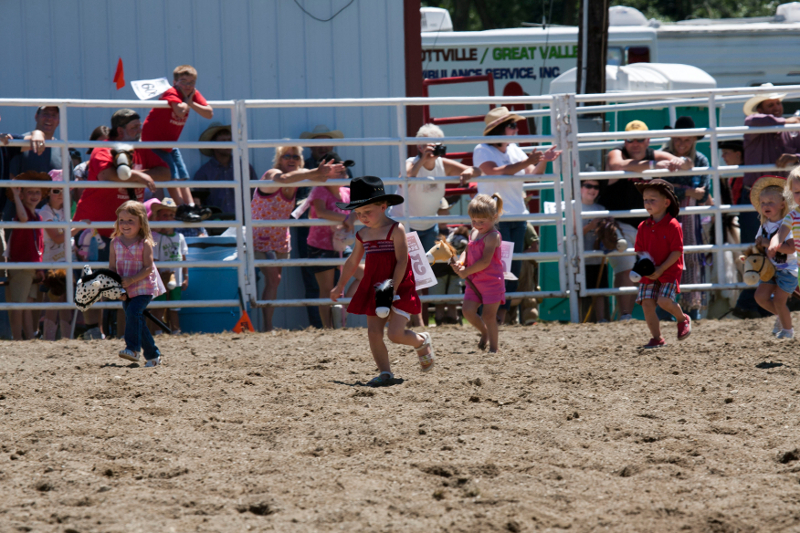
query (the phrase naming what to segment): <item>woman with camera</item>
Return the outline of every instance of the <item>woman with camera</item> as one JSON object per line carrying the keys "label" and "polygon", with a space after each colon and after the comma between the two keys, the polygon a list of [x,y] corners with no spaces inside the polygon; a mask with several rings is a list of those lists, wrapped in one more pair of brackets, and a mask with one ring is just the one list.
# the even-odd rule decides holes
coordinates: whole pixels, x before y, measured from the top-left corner
{"label": "woman with camera", "polygon": [[[501,143],[484,143],[477,145],[473,153],[473,162],[486,176],[500,176],[544,174],[547,163],[558,158],[561,153],[554,144],[543,152],[534,150],[527,154],[515,143]],[[478,193],[490,195],[499,194],[503,200],[503,216],[528,214],[522,180],[504,181],[478,182]],[[517,122],[525,119],[521,115],[512,114],[506,107],[497,107],[485,115],[484,136],[508,136],[517,135]],[[514,242],[514,253],[521,253],[524,247],[526,221],[507,221],[497,224],[503,241]],[[498,321],[503,322],[511,300],[507,299],[498,311]],[[522,263],[513,260],[511,269],[513,274],[519,278]],[[507,280],[506,285],[506,292],[516,292],[518,282]]]}

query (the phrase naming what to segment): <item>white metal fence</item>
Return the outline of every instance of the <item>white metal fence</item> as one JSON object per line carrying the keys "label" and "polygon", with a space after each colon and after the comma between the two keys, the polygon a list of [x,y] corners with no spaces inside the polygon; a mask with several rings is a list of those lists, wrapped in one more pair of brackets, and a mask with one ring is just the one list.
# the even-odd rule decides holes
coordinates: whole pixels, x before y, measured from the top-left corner
{"label": "white metal fence", "polygon": [[[409,178],[405,171],[407,147],[417,145],[419,139],[406,136],[406,107],[426,105],[487,105],[528,104],[542,108],[519,114],[549,118],[552,134],[490,138],[492,142],[528,142],[556,144],[565,152],[553,164],[553,173],[533,176],[483,176],[472,180],[482,182],[512,180],[530,182],[525,190],[554,190],[556,213],[503,216],[504,221],[528,220],[537,226],[556,226],[556,252],[514,253],[514,260],[558,263],[558,290],[509,293],[506,297],[569,298],[571,321],[579,321],[578,297],[633,292],[636,288],[588,289],[585,277],[585,259],[604,254],[584,250],[576,229],[582,227],[583,218],[647,216],[643,210],[581,212],[580,181],[588,179],[598,180],[712,174],[714,205],[683,208],[681,214],[715,214],[715,244],[686,247],[685,253],[714,253],[718,279],[724,279],[722,252],[748,246],[722,244],[722,214],[754,211],[747,205],[723,205],[720,193],[720,176],[739,176],[746,172],[773,172],[781,169],[770,165],[748,166],[720,166],[717,145],[721,139],[741,138],[744,133],[770,133],[800,130],[800,124],[763,128],[721,128],[716,125],[716,108],[722,103],[738,103],[757,93],[775,89],[745,88],[665,92],[583,95],[572,94],[532,97],[492,97],[212,101],[211,106],[230,110],[233,140],[229,143],[205,142],[141,142],[137,148],[232,148],[234,181],[175,181],[155,182],[158,188],[189,186],[234,189],[236,201],[235,220],[222,221],[151,223],[151,227],[236,227],[236,261],[191,261],[191,268],[236,268],[239,289],[250,305],[280,307],[331,304],[328,299],[304,299],[258,300],[255,269],[270,266],[342,265],[344,259],[307,259],[255,260],[253,247],[249,245],[253,227],[292,227],[335,224],[325,220],[252,220],[249,200],[250,190],[264,184],[250,180],[249,163],[251,149],[272,149],[277,146],[328,146],[331,140],[269,139],[249,139],[247,123],[249,111],[266,108],[395,107],[397,133],[390,137],[336,139],[335,146],[396,146],[401,170],[400,177],[382,177],[386,185],[401,184],[430,183],[429,179]],[[711,144],[711,166],[678,172],[653,170],[644,172],[581,172],[580,151],[618,147],[620,139],[651,138],[652,142],[667,137],[705,135]],[[579,133],[577,118],[580,114],[677,106],[709,106],[709,127],[686,130],[653,130],[646,132],[615,132]],[[61,149],[64,181],[47,184],[53,188],[63,187],[66,209],[71,188],[121,188],[117,182],[69,181],[69,147],[90,148],[109,146],[105,143],[69,139],[69,108],[100,107],[113,109],[167,107],[160,101],[0,99],[0,106],[58,106],[60,110],[60,139],[47,142],[48,146]],[[5,263],[7,269],[67,269],[67,303],[0,303],[0,310],[36,308],[73,309],[74,268],[80,267],[67,252],[66,263]],[[114,222],[86,222],[67,220],[63,222],[1,222],[0,228],[32,227],[61,228],[68,236],[72,228],[112,228]],[[152,303],[151,307],[238,307],[238,299],[207,299]],[[743,284],[708,283],[682,286],[682,291],[745,288]],[[438,140],[449,145],[473,145],[488,140],[484,137],[446,137]],[[424,221],[469,224],[468,216],[417,218]],[[41,187],[41,181],[0,181],[0,187]],[[424,302],[459,302],[459,295],[421,297]],[[181,262],[158,262],[160,267],[173,268],[188,266]],[[304,181],[281,186],[300,187],[320,185],[316,182]],[[348,185],[347,180],[328,180],[327,185]],[[800,92],[800,86],[782,87],[781,91]],[[118,302],[102,302],[98,308],[119,306]],[[632,247],[624,252],[614,252],[608,256],[634,254]],[[436,178],[436,182],[457,182],[458,178]],[[104,262],[88,263],[94,268],[108,266]],[[144,186],[127,182],[125,188]],[[412,217],[399,217],[405,223]],[[582,107],[578,104],[601,104]]]}

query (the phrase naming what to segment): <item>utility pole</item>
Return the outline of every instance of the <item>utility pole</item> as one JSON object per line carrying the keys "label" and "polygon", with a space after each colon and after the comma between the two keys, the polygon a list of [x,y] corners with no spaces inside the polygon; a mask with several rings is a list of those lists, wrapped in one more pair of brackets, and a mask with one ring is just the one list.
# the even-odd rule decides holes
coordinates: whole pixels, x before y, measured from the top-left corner
{"label": "utility pole", "polygon": [[605,93],[606,79],[605,73],[607,61],[608,39],[608,20],[609,0],[581,0],[580,4],[581,20],[579,27],[578,45],[579,51],[577,70],[576,93],[584,94]]}

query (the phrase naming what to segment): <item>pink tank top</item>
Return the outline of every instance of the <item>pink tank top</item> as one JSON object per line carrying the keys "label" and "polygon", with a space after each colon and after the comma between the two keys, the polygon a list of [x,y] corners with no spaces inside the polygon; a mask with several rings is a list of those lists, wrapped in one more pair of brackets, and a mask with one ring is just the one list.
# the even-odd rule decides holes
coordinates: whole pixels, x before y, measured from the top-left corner
{"label": "pink tank top", "polygon": [[[271,194],[263,194],[256,188],[251,203],[251,214],[253,220],[282,220],[289,219],[295,203],[296,189],[293,189],[292,197],[286,198],[283,194],[283,188]],[[291,249],[290,242],[290,233],[288,227],[253,227],[253,234],[254,250],[261,252],[273,251],[279,253],[289,253]]]}
{"label": "pink tank top", "polygon": [[[504,268],[501,255],[501,248],[499,245],[494,251],[490,264],[484,269],[469,276],[469,279],[473,282],[484,297],[484,302],[500,301],[493,299],[504,294]],[[467,256],[466,265],[470,266],[482,258],[484,253],[485,245],[485,237],[492,233],[500,233],[494,230],[469,242],[467,248]]]}
{"label": "pink tank top", "polygon": [[[114,248],[116,259],[115,267],[118,274],[123,277],[129,277],[141,271],[143,267],[143,259],[144,239],[140,240],[130,246],[124,245],[119,237],[112,239],[112,245]],[[154,265],[154,269],[150,276],[126,288],[126,291],[129,297],[146,295],[157,297],[164,292],[163,286],[160,282],[160,277],[157,270]]]}

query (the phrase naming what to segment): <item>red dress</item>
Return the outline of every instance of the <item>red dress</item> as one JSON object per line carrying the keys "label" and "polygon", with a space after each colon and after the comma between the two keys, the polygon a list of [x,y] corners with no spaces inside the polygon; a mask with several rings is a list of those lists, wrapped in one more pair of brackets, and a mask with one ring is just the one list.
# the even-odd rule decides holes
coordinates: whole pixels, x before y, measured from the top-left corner
{"label": "red dress", "polygon": [[[376,316],[375,293],[375,285],[393,277],[397,261],[395,254],[394,245],[391,235],[398,223],[394,223],[391,227],[385,239],[372,240],[364,242],[360,236],[360,232],[356,233],[356,237],[363,245],[366,253],[365,272],[362,280],[347,309],[347,313]],[[395,301],[392,306],[411,315],[421,313],[421,303],[415,288],[415,281],[410,259],[399,287],[395,287],[395,295],[401,298]]]}

